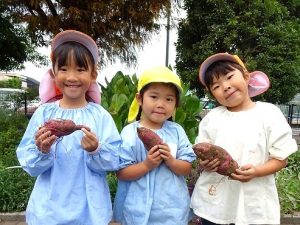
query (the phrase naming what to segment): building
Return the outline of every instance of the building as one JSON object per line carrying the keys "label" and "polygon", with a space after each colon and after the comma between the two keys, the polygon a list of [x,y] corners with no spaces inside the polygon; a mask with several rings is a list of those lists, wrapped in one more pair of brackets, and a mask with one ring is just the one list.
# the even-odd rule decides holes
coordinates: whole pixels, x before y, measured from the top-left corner
{"label": "building", "polygon": [[22,89],[32,88],[34,87],[38,87],[40,82],[34,79],[27,76],[14,73],[2,72],[0,72],[0,81],[3,80],[7,80],[13,78],[20,78],[22,82]]}

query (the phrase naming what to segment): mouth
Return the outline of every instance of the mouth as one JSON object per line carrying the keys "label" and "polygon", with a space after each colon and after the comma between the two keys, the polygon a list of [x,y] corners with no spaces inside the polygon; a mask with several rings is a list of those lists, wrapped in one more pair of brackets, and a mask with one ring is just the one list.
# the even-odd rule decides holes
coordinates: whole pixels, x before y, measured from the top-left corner
{"label": "mouth", "polygon": [[65,84],[66,87],[71,88],[79,88],[81,86],[79,85],[69,84]]}
{"label": "mouth", "polygon": [[234,91],[228,94],[227,95],[225,98],[226,100],[230,98],[231,96],[235,94],[236,91]]}
{"label": "mouth", "polygon": [[166,113],[162,112],[152,112],[155,114],[160,115],[164,115]]}

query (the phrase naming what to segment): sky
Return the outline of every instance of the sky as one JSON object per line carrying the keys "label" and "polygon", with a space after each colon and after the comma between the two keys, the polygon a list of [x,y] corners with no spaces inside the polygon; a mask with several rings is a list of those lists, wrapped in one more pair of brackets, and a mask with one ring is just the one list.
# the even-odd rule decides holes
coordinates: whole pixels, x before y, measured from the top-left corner
{"label": "sky", "polygon": [[[116,72],[121,71],[125,74],[131,75],[135,73],[138,75],[143,71],[152,67],[157,66],[164,66],[166,59],[166,43],[167,33],[165,28],[162,28],[158,34],[154,34],[149,42],[150,43],[145,44],[142,50],[138,52],[136,66],[128,68],[125,64],[120,63],[117,58],[116,63],[107,65],[106,67],[102,68],[98,71],[98,76],[97,80],[102,84],[105,85],[105,77],[109,82],[116,73]],[[29,62],[25,62],[25,69],[20,71],[12,71],[18,73],[22,75],[28,76],[37,80],[40,81],[42,77],[45,73],[49,67],[37,67]],[[173,68],[175,65],[176,50],[174,44],[177,40],[177,27],[175,27],[170,30],[169,43],[169,63]],[[40,48],[38,51],[46,55],[50,55],[50,47],[46,48]],[[180,12],[176,17],[181,19],[184,15],[184,12]],[[166,21],[162,21],[162,23],[166,24]]]}

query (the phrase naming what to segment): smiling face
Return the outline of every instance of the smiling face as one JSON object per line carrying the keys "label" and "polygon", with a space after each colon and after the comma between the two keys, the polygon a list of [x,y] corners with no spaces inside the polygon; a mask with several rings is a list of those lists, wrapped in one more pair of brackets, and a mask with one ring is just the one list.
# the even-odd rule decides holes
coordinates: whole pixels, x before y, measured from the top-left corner
{"label": "smiling face", "polygon": [[177,89],[174,85],[170,84],[160,83],[151,83],[143,93],[138,93],[136,97],[142,110],[141,119],[140,121],[142,125],[153,129],[157,129],[161,128],[163,123],[170,118],[173,114],[177,104]]}
{"label": "smiling face", "polygon": [[54,75],[54,79],[57,86],[60,90],[62,92],[63,96],[60,102],[61,107],[68,108],[76,108],[85,106],[87,104],[86,97],[86,93],[90,86],[92,82],[96,81],[96,74],[92,59],[88,51],[83,46],[79,46],[75,44],[68,44],[63,47],[58,49],[54,56],[55,62],[53,67]]}
{"label": "smiling face", "polygon": [[249,96],[248,91],[248,85],[249,77],[248,73],[243,74],[239,69],[233,68],[231,69],[233,70],[223,75],[214,76],[211,85],[208,87],[211,93],[216,99],[220,104],[226,107],[231,111],[237,111],[246,110],[252,107],[254,104]]}

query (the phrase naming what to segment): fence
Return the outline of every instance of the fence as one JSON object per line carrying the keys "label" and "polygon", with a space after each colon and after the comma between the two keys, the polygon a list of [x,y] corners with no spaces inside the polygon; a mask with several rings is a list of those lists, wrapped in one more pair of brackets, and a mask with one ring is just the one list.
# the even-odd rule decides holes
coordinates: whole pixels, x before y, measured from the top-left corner
{"label": "fence", "polygon": [[7,88],[0,88],[0,108],[5,110],[18,111],[24,113],[26,116],[31,117],[31,116],[38,106],[39,105],[39,101],[38,100],[34,100],[29,102],[27,99],[27,95],[25,91],[21,89]]}
{"label": "fence", "polygon": [[285,116],[288,122],[291,126],[292,127],[300,127],[300,105],[292,104],[288,104],[290,105],[278,105],[278,106],[281,110]]}

